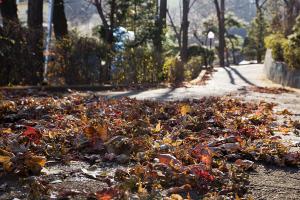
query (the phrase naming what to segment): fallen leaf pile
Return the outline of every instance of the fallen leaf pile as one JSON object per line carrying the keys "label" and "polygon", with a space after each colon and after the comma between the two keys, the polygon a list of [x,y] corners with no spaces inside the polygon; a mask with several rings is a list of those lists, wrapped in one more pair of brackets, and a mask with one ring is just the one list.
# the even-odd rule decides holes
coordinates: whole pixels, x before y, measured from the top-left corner
{"label": "fallen leaf pile", "polygon": [[[16,93],[5,93],[0,106],[0,179],[10,177],[18,177],[24,190],[30,193],[25,198],[35,199],[46,198],[71,198],[82,195],[89,199],[196,199],[203,197],[210,199],[222,198],[235,199],[246,199],[248,182],[247,171],[255,169],[255,163],[259,161],[273,164],[299,166],[300,162],[300,152],[289,152],[289,148],[281,143],[280,138],[272,133],[280,128],[273,123],[277,117],[273,110],[274,104],[263,102],[257,104],[244,102],[226,97],[222,98],[204,98],[199,100],[176,102],[140,101],[128,98],[116,99],[106,99],[92,95],[82,95],[75,92],[70,94]],[[50,180],[49,169],[56,165],[68,165],[75,161],[85,162],[91,168],[76,171],[71,174],[83,174],[86,178],[103,183],[103,187],[93,191],[76,188],[66,191],[56,191],[55,184],[59,184],[69,177],[67,171],[60,172],[64,175],[62,180]],[[100,170],[103,164],[116,166],[113,177]],[[8,188],[0,194],[9,192]]]}
{"label": "fallen leaf pile", "polygon": [[294,91],[285,88],[269,87],[260,87],[256,86],[254,87],[250,87],[250,89],[248,90],[255,92],[261,93],[274,94],[292,93]]}

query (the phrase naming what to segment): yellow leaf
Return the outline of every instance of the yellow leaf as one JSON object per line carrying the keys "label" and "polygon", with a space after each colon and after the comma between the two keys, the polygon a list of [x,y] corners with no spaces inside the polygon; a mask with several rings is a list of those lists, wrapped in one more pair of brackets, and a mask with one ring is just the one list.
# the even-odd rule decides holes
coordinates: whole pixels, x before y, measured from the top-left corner
{"label": "yellow leaf", "polygon": [[12,167],[13,163],[9,161],[4,163],[3,162],[3,167],[6,172],[11,172],[13,169],[13,165]]}
{"label": "yellow leaf", "polygon": [[13,157],[14,155],[14,154],[5,150],[0,148],[0,155],[3,156]]}
{"label": "yellow leaf", "polygon": [[172,142],[172,146],[177,147],[183,144],[183,141],[181,140],[177,140],[174,142]]}
{"label": "yellow leaf", "polygon": [[7,156],[0,156],[0,162],[2,165],[5,171],[9,172],[12,171],[12,162],[10,161],[11,159],[11,157]]}
{"label": "yellow leaf", "polygon": [[46,163],[46,158],[41,156],[32,156],[31,158],[32,162],[36,163],[37,164],[42,167],[44,167]]}
{"label": "yellow leaf", "polygon": [[33,173],[38,174],[39,174],[44,166],[45,166],[46,162],[46,158],[41,156],[35,156],[31,154],[28,154],[24,162],[25,166],[33,172]]}
{"label": "yellow leaf", "polygon": [[177,194],[172,194],[170,198],[172,199],[170,200],[183,200],[183,197],[181,195]]}
{"label": "yellow leaf", "polygon": [[6,129],[2,129],[0,132],[0,133],[5,134],[11,134],[12,132],[11,128],[4,128]]}
{"label": "yellow leaf", "polygon": [[183,105],[181,108],[180,113],[181,111],[181,115],[184,115],[182,116],[186,115],[191,112],[191,107],[188,105]]}
{"label": "yellow leaf", "polygon": [[170,144],[174,141],[169,137],[164,137],[163,139],[163,143],[166,144]]}
{"label": "yellow leaf", "polygon": [[85,115],[81,115],[81,120],[84,124],[88,124],[89,121],[87,116]]}
{"label": "yellow leaf", "polygon": [[10,161],[11,158],[8,156],[0,156],[0,163],[2,164],[6,162]]}
{"label": "yellow leaf", "polygon": [[235,200],[241,200],[239,196],[237,195],[239,194],[235,194]]}
{"label": "yellow leaf", "polygon": [[192,200],[189,192],[188,192],[187,196],[187,200]]}
{"label": "yellow leaf", "polygon": [[157,127],[153,130],[156,132],[160,132],[162,127],[161,126],[161,122],[160,122],[155,126]]}
{"label": "yellow leaf", "polygon": [[138,186],[138,193],[143,194],[147,193],[147,190],[144,188],[143,187],[141,181],[139,181]]}

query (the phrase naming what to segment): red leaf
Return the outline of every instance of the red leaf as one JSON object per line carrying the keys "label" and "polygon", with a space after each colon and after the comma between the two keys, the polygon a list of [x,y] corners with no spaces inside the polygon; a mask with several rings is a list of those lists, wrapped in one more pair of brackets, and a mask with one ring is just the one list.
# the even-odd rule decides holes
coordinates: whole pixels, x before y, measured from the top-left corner
{"label": "red leaf", "polygon": [[203,179],[207,181],[211,181],[210,182],[214,181],[214,176],[209,173],[209,171],[205,170],[203,166],[199,165],[192,165],[194,166],[190,166],[190,171],[199,178]]}
{"label": "red leaf", "polygon": [[40,132],[35,129],[35,128],[27,126],[25,131],[23,132],[22,136],[24,136],[28,138],[28,139],[36,144],[40,144],[40,141],[42,137],[41,133],[38,133]]}

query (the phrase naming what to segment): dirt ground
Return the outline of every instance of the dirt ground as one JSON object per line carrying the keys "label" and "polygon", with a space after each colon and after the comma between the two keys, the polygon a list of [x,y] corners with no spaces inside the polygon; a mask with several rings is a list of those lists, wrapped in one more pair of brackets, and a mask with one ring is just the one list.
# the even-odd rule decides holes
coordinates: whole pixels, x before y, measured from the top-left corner
{"label": "dirt ground", "polygon": [[300,173],[299,169],[286,167],[280,168],[281,167],[262,165],[258,165],[256,170],[250,173],[250,178],[249,193],[252,194],[254,199],[261,200],[295,200],[300,199]]}

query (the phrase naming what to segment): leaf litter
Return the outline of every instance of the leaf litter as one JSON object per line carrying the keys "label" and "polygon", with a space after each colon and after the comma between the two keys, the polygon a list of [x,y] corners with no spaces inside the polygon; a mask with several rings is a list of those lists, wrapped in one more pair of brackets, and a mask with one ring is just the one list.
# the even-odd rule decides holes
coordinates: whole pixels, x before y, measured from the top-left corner
{"label": "leaf litter", "polygon": [[[53,94],[37,93],[23,94],[9,92],[4,95],[0,108],[0,176],[1,182],[0,197],[17,197],[23,199],[125,199],[242,199],[252,199],[247,193],[249,183],[248,172],[255,169],[257,161],[282,166],[300,167],[300,152],[289,151],[289,146],[281,142],[281,138],[273,134],[277,131],[288,132],[298,128],[298,122],[289,122],[290,126],[274,125],[276,114],[273,110],[275,104],[263,102],[257,103],[246,103],[240,100],[227,97],[212,97],[189,101],[175,102],[140,101],[128,98],[110,99],[73,92],[68,94]],[[280,115],[288,115],[289,111],[283,111]],[[19,184],[12,184],[7,180],[14,180]]]}

